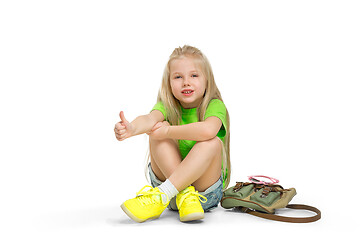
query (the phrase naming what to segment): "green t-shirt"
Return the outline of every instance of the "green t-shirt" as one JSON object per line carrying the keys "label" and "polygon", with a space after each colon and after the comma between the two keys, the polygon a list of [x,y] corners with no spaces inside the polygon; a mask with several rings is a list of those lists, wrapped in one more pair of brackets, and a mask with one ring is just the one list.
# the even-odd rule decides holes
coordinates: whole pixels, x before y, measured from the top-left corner
{"label": "green t-shirt", "polygon": [[[213,116],[217,117],[222,121],[222,125],[217,135],[223,142],[226,134],[227,128],[226,114],[227,112],[225,105],[221,100],[217,99],[210,100],[210,102],[206,110],[204,120],[205,120],[209,117]],[[182,113],[182,118],[179,125],[191,124],[189,123],[199,122],[197,112],[197,108],[185,109],[181,107]],[[179,140],[179,149],[183,160],[194,145],[195,145],[196,141],[186,140]],[[165,119],[167,119],[167,114],[164,106],[162,102],[158,102],[153,108],[152,110],[159,110],[163,114]]]}

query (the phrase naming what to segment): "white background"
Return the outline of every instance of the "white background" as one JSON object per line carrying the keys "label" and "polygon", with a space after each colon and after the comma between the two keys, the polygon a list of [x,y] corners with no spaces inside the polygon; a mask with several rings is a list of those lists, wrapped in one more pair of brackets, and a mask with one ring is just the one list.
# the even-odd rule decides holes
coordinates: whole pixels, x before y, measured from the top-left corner
{"label": "white background", "polygon": [[[358,1],[311,1],[1,1],[0,6],[0,149],[0,239],[11,239],[33,237],[40,239],[124,239],[127,233],[135,237],[180,239],[200,236],[221,238],[248,237],[256,233],[268,239],[350,236],[356,233],[359,195],[357,163],[360,159],[360,86],[360,7]],[[132,222],[118,206],[125,200],[134,196],[146,182],[144,175],[145,156],[148,148],[146,136],[138,136],[119,143],[115,138],[113,129],[121,109],[129,121],[139,115],[148,113],[155,103],[164,67],[173,49],[184,44],[196,46],[206,54],[212,65],[216,81],[231,116],[231,137],[232,185],[252,174],[264,174],[279,178],[283,187],[296,187],[298,194],[292,202],[313,205],[322,210],[322,220],[309,224],[292,224],[273,222],[218,208],[205,216],[204,221],[188,224],[179,222],[177,213],[166,210],[160,219],[139,224]]]}

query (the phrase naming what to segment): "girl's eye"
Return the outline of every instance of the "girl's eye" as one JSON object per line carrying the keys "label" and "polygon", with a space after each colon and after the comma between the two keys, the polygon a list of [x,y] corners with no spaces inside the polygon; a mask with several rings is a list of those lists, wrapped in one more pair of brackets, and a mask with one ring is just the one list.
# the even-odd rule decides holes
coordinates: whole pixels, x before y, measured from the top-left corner
{"label": "girl's eye", "polygon": [[175,76],[175,79],[181,78],[181,76]]}
{"label": "girl's eye", "polygon": [[194,74],[193,73],[192,77],[198,77],[198,75]]}

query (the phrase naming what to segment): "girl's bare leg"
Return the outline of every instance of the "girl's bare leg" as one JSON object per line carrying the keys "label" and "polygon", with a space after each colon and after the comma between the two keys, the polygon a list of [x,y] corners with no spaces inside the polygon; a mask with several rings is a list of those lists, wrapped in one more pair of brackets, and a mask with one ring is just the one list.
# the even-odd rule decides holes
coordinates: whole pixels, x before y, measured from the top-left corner
{"label": "girl's bare leg", "polygon": [[221,140],[217,137],[213,138],[213,139],[196,143],[184,160],[182,161],[169,178],[170,182],[178,189],[182,190],[191,184],[199,191],[205,191],[209,187],[215,183],[220,177],[221,173],[221,149],[222,151]]}
{"label": "girl's bare leg", "polygon": [[150,146],[151,166],[153,171],[160,181],[164,181],[169,178],[176,168],[181,162],[181,156],[179,150],[175,141],[171,139],[159,140],[155,140],[150,137]]}
{"label": "girl's bare leg", "polygon": [[219,179],[221,172],[221,149],[222,151],[221,140],[217,137],[213,138],[213,139],[196,143],[185,159],[181,162],[181,157],[176,143],[171,139],[161,140],[161,141],[150,139],[151,165],[156,176],[161,180],[169,179],[179,192],[191,184],[199,191],[203,191],[215,183]]}

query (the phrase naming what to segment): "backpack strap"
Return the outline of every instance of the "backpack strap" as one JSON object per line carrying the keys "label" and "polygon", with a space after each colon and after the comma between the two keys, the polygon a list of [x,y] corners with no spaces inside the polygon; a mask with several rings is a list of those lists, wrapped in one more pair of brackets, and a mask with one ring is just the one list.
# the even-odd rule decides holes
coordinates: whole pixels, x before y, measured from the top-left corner
{"label": "backpack strap", "polygon": [[320,210],[314,207],[306,205],[298,204],[290,204],[286,206],[286,208],[295,209],[308,210],[316,213],[316,215],[311,217],[296,218],[294,217],[286,217],[273,214],[269,214],[260,212],[243,207],[239,207],[240,211],[259,217],[271,220],[294,223],[305,223],[314,222],[320,219],[321,218],[321,214]]}

